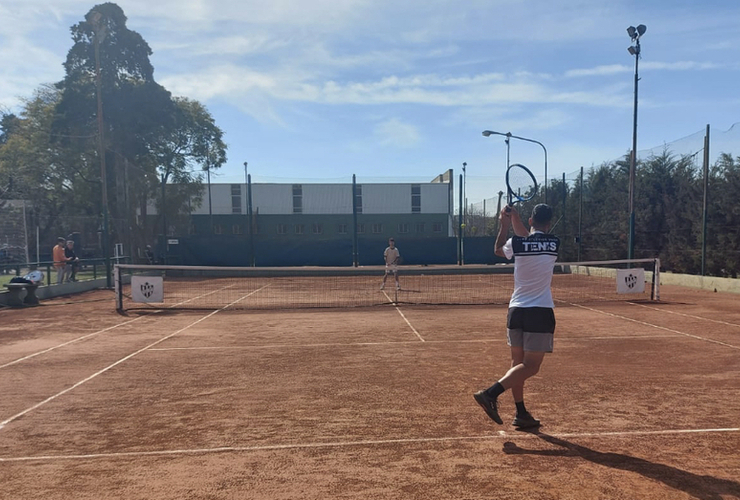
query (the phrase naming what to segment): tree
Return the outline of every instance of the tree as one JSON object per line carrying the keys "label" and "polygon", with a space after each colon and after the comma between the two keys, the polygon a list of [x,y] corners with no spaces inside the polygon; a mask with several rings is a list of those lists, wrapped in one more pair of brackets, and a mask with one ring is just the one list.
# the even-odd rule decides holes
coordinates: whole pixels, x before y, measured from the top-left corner
{"label": "tree", "polygon": [[[161,181],[162,194],[159,200],[159,213],[162,218],[163,234],[169,232],[166,217],[168,213],[175,214],[188,211],[190,201],[199,202],[202,191],[203,170],[219,168],[226,160],[226,147],[223,141],[223,133],[205,107],[198,102],[185,98],[175,98],[174,103],[176,107],[174,125],[170,130],[164,131],[156,137],[156,141],[152,145],[151,153],[156,160]],[[178,185],[177,191],[167,194],[166,186],[169,181]]]}
{"label": "tree", "polygon": [[[98,137],[97,80],[99,76],[107,186],[108,210],[116,221],[111,229],[118,241],[135,241],[138,247],[151,238],[147,228],[135,225],[137,209],[146,218],[146,203],[156,196],[162,171],[165,180],[186,181],[197,185],[202,178],[185,174],[195,161],[205,165],[204,143],[213,147],[209,169],[217,169],[224,163],[226,147],[221,139],[222,134],[205,108],[190,100],[190,108],[200,107],[200,113],[183,112],[182,104],[154,80],[152,66],[149,60],[152,51],[141,35],[127,28],[125,14],[115,2],[95,5],[86,15],[85,19],[72,27],[73,47],[69,50],[65,64],[65,78],[56,85],[62,92],[54,125],[55,134],[65,146],[84,141],[89,146],[89,137]],[[206,135],[183,139],[188,133]],[[175,148],[168,152],[167,147]]]}

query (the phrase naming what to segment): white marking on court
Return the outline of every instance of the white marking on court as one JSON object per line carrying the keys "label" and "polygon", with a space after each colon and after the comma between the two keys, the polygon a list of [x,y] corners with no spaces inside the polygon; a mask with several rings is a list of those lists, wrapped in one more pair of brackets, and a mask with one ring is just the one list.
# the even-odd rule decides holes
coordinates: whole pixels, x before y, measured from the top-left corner
{"label": "white marking on court", "polygon": [[419,339],[421,342],[425,342],[425,340],[414,327],[406,317],[397,305],[394,305],[394,306],[396,310],[401,316],[413,332]]}
{"label": "white marking on court", "polygon": [[[419,341],[382,341],[380,342],[345,342],[300,344],[302,343],[291,344],[287,343],[279,344],[252,345],[242,346],[202,346],[180,347],[163,347],[150,349],[150,351],[178,351],[201,350],[249,350],[290,348],[303,349],[333,347],[372,346],[418,345]],[[671,334],[663,335],[637,335],[582,337],[561,337],[560,342],[569,341],[574,342],[586,340],[606,340],[623,339],[644,340],[660,338],[676,338]],[[427,344],[459,344],[486,343],[497,344],[505,342],[505,338],[493,338],[473,339],[433,340],[422,340]]]}
{"label": "white marking on court", "polygon": [[[522,432],[513,432],[499,431],[495,434],[472,436],[455,436],[424,438],[406,438],[348,441],[247,446],[236,446],[149,451],[83,454],[73,455],[49,455],[14,457],[0,457],[0,463],[7,462],[79,460],[114,458],[186,455],[221,453],[228,452],[245,452],[308,449],[381,446],[385,445],[495,440],[502,439],[534,439],[538,438],[537,434]],[[630,437],[696,434],[727,433],[740,432],[740,428],[715,428],[711,429],[686,429],[647,431],[622,431],[608,432],[547,434],[547,436],[563,439],[569,438]]]}
{"label": "white marking on court", "polygon": [[708,321],[716,323],[740,328],[740,324],[733,323],[694,315],[687,314],[669,310],[646,306],[646,305],[638,303],[630,303],[630,304],[657,311],[681,316],[696,319]]}
{"label": "white marking on court", "polygon": [[591,311],[640,324],[643,325],[667,331],[706,342],[713,343],[734,349],[740,350],[740,346],[737,346],[712,339],[687,333],[650,323],[620,315],[588,307],[578,304],[570,304],[570,305]]}
{"label": "white marking on court", "polygon": [[[0,369],[7,367],[32,358],[41,355],[77,342],[100,334],[148,317],[146,316],[139,316],[139,317],[111,326],[55,346],[50,347],[44,350],[36,352],[10,362],[0,365]],[[188,300],[180,302],[168,307],[173,308],[191,301],[217,292],[218,291],[213,291]],[[162,312],[162,310],[157,310],[152,313],[157,314]]]}
{"label": "white marking on court", "polygon": [[44,350],[36,352],[10,362],[0,365],[0,369],[7,367],[32,358],[36,356],[50,352],[54,350],[103,333],[107,331],[112,330],[121,326],[124,326],[140,319],[144,318],[144,315],[131,320],[120,323],[77,338],[48,348]]}
{"label": "white marking on court", "polygon": [[104,373],[120,364],[153,347],[173,337],[178,334],[203,321],[254,293],[262,289],[258,289],[231,303],[218,310],[212,312],[182,328],[122,358],[110,365],[79,381],[68,388],[10,417],[0,423],[0,430],[10,423],[30,412],[52,401]]}

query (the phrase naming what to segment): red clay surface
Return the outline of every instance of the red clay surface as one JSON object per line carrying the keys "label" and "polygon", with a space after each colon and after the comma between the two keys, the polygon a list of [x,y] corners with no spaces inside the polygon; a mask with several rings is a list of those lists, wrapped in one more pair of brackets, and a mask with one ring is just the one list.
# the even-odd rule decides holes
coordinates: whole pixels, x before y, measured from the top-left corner
{"label": "red clay surface", "polygon": [[529,410],[544,423],[539,434],[516,432],[510,424],[515,409],[509,393],[502,396],[503,427],[492,423],[472,398],[472,393],[493,383],[509,368],[504,307],[383,306],[365,309],[238,312],[180,311],[115,314],[112,291],[98,291],[46,302],[34,309],[0,309],[0,499],[9,499],[507,499],[686,499],[723,500],[740,498],[740,296],[664,286],[661,303],[558,304],[555,352],[547,356],[540,373],[527,383],[526,400]]}

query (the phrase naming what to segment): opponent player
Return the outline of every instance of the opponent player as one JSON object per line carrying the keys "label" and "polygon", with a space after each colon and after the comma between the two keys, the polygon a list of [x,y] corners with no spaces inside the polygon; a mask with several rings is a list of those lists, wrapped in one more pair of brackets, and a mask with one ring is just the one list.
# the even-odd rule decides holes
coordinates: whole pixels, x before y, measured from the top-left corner
{"label": "opponent player", "polygon": [[[505,207],[500,214],[500,226],[495,245],[495,254],[510,259],[514,256],[514,289],[509,305],[507,323],[508,343],[511,349],[511,367],[506,374],[491,387],[473,394],[475,399],[495,423],[504,424],[498,412],[498,396],[510,388],[516,405],[516,415],[512,424],[519,428],[530,428],[539,426],[540,422],[527,411],[524,404],[524,384],[527,379],[537,374],[546,353],[552,352],[555,323],[551,290],[552,275],[560,244],[556,236],[548,234],[553,214],[551,207],[545,204],[535,206],[529,219],[531,230],[527,231],[517,211],[511,207]],[[510,227],[515,235],[507,240]]]}
{"label": "opponent player", "polygon": [[397,290],[401,290],[398,274],[398,269],[397,267],[400,260],[400,252],[395,246],[395,242],[393,238],[389,238],[389,247],[386,248],[384,252],[385,268],[385,272],[380,290],[384,290],[386,281],[389,274],[393,274]]}

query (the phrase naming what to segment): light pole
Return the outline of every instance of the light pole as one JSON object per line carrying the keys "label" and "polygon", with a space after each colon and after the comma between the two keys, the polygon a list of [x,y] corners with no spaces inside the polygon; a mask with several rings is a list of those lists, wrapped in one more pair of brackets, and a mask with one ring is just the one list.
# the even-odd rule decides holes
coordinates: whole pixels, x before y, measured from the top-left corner
{"label": "light pole", "polygon": [[640,44],[640,38],[646,31],[646,25],[640,24],[636,28],[632,26],[628,27],[627,31],[634,45],[627,48],[630,54],[635,56],[634,93],[633,129],[632,148],[630,159],[629,184],[629,229],[628,258],[632,259],[634,255],[635,223],[634,202],[636,160],[637,140],[637,122],[638,100],[638,65],[641,51]]}
{"label": "light pole", "polygon": [[537,144],[543,148],[544,154],[544,175],[545,179],[544,186],[544,202],[547,203],[547,189],[548,167],[548,156],[546,147],[540,142],[535,140],[513,135],[509,132],[503,133],[487,130],[482,132],[482,136],[488,137],[491,135],[498,135],[506,137],[507,151],[507,169],[509,165],[508,153],[509,151],[509,139],[512,138]]}
{"label": "light pole", "polygon": [[100,159],[101,180],[102,190],[103,232],[103,254],[106,270],[106,287],[111,289],[112,285],[109,252],[108,206],[107,187],[107,181],[105,156],[103,115],[102,96],[102,80],[100,62],[100,42],[106,37],[106,28],[105,24],[101,22],[103,15],[99,12],[94,10],[89,12],[87,20],[93,28],[93,38],[96,78],[97,119],[98,135],[98,152]]}
{"label": "light pole", "polygon": [[464,224],[463,228],[467,227],[467,207],[466,184],[466,169],[467,163],[463,161],[462,165],[463,177],[463,197],[464,201],[463,220],[463,224]]}

